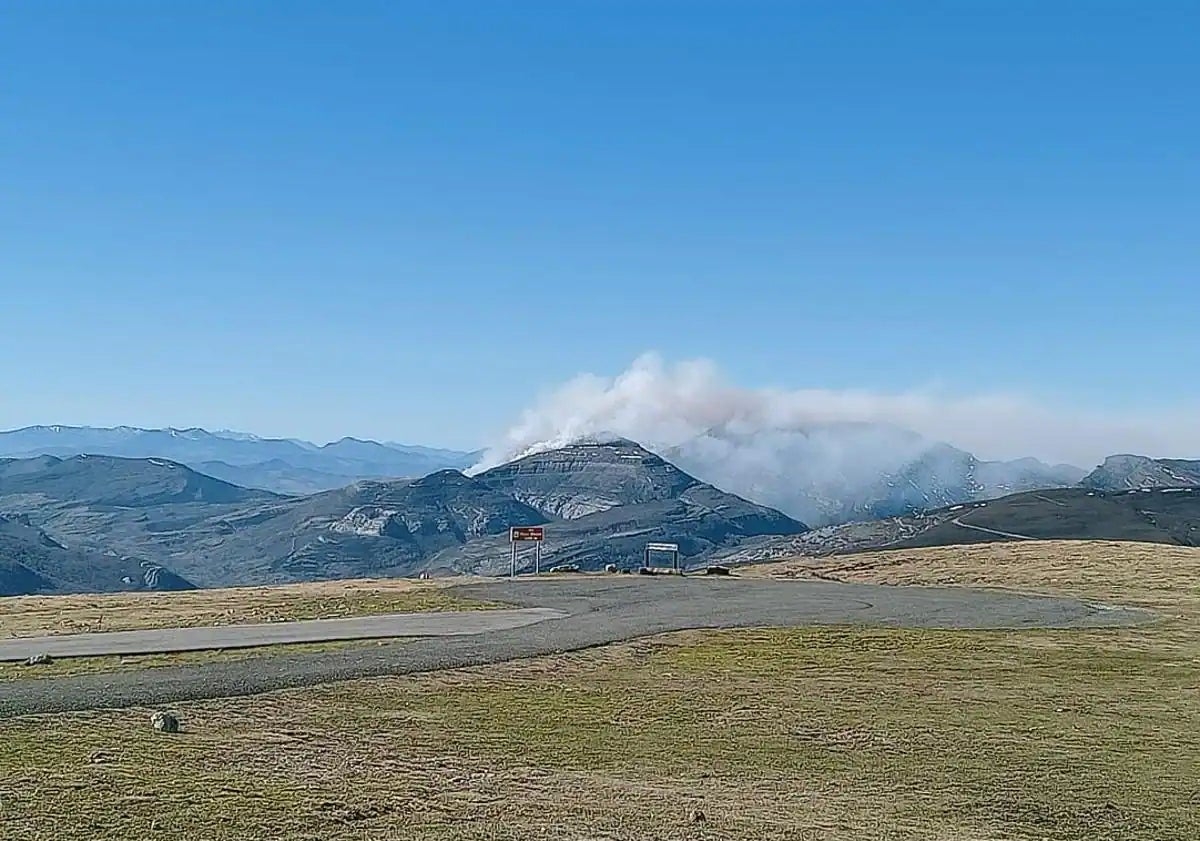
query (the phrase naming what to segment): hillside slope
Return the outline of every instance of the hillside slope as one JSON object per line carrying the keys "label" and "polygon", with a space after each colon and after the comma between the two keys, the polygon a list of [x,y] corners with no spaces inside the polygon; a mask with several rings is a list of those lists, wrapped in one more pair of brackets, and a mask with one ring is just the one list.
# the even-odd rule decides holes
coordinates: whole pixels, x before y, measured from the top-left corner
{"label": "hillside slope", "polygon": [[205,586],[239,583],[278,583],[336,578],[414,575],[424,570],[427,557],[485,535],[507,535],[510,526],[542,523],[547,519],[539,512],[454,471],[441,471],[417,480],[366,482],[304,498],[279,500],[232,511],[189,525],[162,544],[176,566]]}
{"label": "hillside slope", "polygon": [[86,547],[106,554],[134,557],[175,569],[174,559],[187,555],[192,548],[186,537],[180,539],[179,532],[192,525],[228,513],[283,500],[270,492],[242,488],[198,473],[176,463],[158,459],[126,459],[103,456],[79,456],[67,459],[47,456],[24,460],[0,459],[0,515],[22,515],[54,540],[72,547]]}
{"label": "hillside slope", "polygon": [[26,460],[0,459],[0,497],[37,497],[48,503],[125,508],[147,508],[166,505],[205,504],[241,504],[274,497],[271,493],[243,488],[199,473],[176,463],[160,459],[133,459],[82,455],[66,459],[47,456]]}
{"label": "hillside slope", "polygon": [[0,596],[23,595],[39,593],[104,592],[147,590],[172,590],[193,589],[191,583],[159,564],[108,554],[85,548],[70,548],[52,539],[43,531],[32,525],[27,518],[0,516]]}
{"label": "hillside slope", "polygon": [[920,534],[902,541],[899,546],[935,546],[1019,539],[1089,539],[1131,541],[1200,547],[1200,490],[1191,488],[1132,491],[1110,493],[1074,488],[1012,495],[954,512],[938,512]]}
{"label": "hillside slope", "polygon": [[1110,491],[1150,488],[1200,487],[1200,460],[1164,459],[1153,459],[1145,456],[1122,454],[1108,457],[1100,466],[1081,481],[1081,486],[1099,490]]}
{"label": "hillside slope", "polygon": [[1058,540],[1099,540],[1128,541],[1200,547],[1200,488],[1175,488],[1109,492],[1079,488],[1064,488],[1015,494],[984,502],[955,505],[922,514],[826,527],[793,537],[765,537],[719,554],[716,559],[729,563],[754,563],[772,561],[794,556],[818,557],[887,548],[894,549],[1011,541]]}

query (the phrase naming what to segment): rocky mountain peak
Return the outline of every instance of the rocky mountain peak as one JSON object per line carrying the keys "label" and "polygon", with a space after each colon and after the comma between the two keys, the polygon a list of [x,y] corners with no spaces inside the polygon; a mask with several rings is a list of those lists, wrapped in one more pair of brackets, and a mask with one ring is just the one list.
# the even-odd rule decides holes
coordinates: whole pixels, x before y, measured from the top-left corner
{"label": "rocky mountain peak", "polygon": [[657,455],[626,438],[601,442],[584,441],[553,450],[527,456],[481,473],[476,479],[491,488],[511,496],[549,516],[574,519],[621,506],[678,498],[685,490],[697,484],[697,480]]}
{"label": "rocky mountain peak", "polygon": [[1146,456],[1131,454],[1116,454],[1106,458],[1102,464],[1079,483],[1083,486],[1099,490],[1114,491],[1138,489],[1193,487],[1200,486],[1200,460],[1166,459],[1154,459]]}

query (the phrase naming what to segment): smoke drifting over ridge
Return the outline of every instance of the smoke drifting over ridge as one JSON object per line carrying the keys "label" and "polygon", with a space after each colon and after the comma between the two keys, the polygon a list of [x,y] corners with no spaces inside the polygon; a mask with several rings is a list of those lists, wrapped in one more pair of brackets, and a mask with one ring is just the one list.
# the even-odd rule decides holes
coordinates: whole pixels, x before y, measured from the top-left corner
{"label": "smoke drifting over ridge", "polygon": [[[749,389],[729,383],[711,361],[697,360],[669,364],[655,354],[646,354],[618,377],[582,375],[540,398],[485,455],[473,473],[516,458],[584,440],[618,436],[629,438],[670,458],[705,481],[816,522],[838,518],[817,513],[810,501],[834,496],[853,507],[879,489],[871,487],[918,461],[934,485],[954,482],[963,454],[940,445],[944,442],[986,459],[1036,458],[1090,468],[1116,451],[1184,458],[1200,454],[1200,428],[1192,411],[1169,415],[1116,417],[1059,410],[1007,395],[949,396],[932,391],[885,394],[857,391]],[[1005,492],[1016,479],[996,465],[985,480]]]}

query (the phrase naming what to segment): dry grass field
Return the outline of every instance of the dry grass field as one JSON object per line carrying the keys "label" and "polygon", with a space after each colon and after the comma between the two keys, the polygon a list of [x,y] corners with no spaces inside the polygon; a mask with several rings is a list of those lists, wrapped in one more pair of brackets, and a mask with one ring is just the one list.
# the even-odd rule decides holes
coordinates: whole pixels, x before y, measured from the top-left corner
{"label": "dry grass field", "polygon": [[[397,839],[659,839],[847,839],[1195,841],[1200,830],[1200,551],[1111,544],[1005,544],[836,559],[820,573],[868,581],[971,584],[1074,592],[1094,599],[1152,605],[1167,617],[1155,626],[1099,631],[926,631],[853,627],[682,634],[516,664],[324,686],[257,697],[179,705],[186,732],[171,737],[151,732],[144,708],[0,721],[0,837],[18,839]],[[813,574],[790,562],[754,574]]]}
{"label": "dry grass field", "polygon": [[743,575],[773,577],[816,577],[833,580],[896,585],[957,586],[1000,588],[1030,592],[1072,595],[1150,607],[1166,614],[1200,616],[1200,550],[1194,548],[1106,541],[1041,541],[978,544],[910,550],[881,551],[827,558],[803,558],[738,570]]}
{"label": "dry grass field", "polygon": [[284,654],[330,651],[360,647],[403,644],[417,638],[409,637],[400,639],[331,641],[315,643],[302,643],[215,650],[205,650],[139,655],[57,658],[50,663],[31,667],[19,662],[0,662],[0,693],[5,681],[32,679],[47,679],[88,674],[123,672],[187,665],[199,665],[240,660],[266,659]]}
{"label": "dry grass field", "polygon": [[364,579],[259,587],[233,588],[170,592],[57,596],[31,596],[0,599],[0,638],[173,627],[189,627],[330,618],[386,613],[478,609],[497,606],[461,599],[446,591],[446,586],[462,579],[415,580],[409,579]]}

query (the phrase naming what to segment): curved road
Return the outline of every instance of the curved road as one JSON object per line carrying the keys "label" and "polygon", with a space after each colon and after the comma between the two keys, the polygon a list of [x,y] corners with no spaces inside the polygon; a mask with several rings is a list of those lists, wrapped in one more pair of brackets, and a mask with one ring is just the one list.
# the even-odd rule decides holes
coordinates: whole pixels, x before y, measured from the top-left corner
{"label": "curved road", "polygon": [[597,646],[648,635],[685,629],[844,624],[907,627],[979,628],[1065,628],[1111,626],[1151,621],[1154,615],[1143,611],[1092,605],[1080,601],[1003,592],[849,584],[821,581],[780,581],[712,577],[614,576],[486,582],[454,588],[465,597],[503,602],[518,608],[542,608],[541,621],[371,647],[288,654],[229,662],[60,678],[34,678],[0,683],[0,718],[32,713],[165,704],[180,701],[244,695],[346,679],[410,673],[493,663]]}

